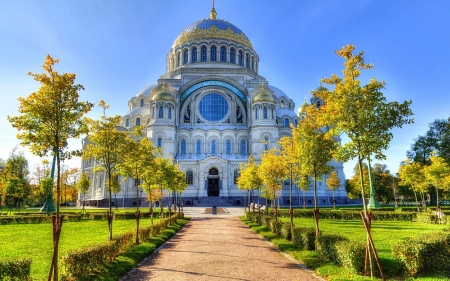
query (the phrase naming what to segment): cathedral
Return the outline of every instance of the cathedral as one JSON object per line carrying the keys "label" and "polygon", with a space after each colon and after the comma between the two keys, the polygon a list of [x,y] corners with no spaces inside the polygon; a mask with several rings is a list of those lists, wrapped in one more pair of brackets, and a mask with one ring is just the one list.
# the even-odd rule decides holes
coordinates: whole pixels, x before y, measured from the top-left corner
{"label": "cathedral", "polygon": [[[277,142],[280,138],[291,135],[291,126],[296,128],[305,113],[306,101],[301,105],[296,115],[294,101],[278,87],[271,85],[267,79],[260,75],[260,59],[251,42],[242,30],[229,22],[218,18],[213,5],[209,18],[196,21],[187,27],[175,40],[166,57],[166,72],[154,83],[137,92],[128,102],[128,111],[123,117],[118,130],[129,130],[136,126],[145,126],[147,136],[154,144],[161,149],[165,157],[170,157],[184,173],[188,188],[180,195],[184,206],[208,204],[213,198],[217,204],[243,206],[244,194],[237,186],[240,164],[247,163],[250,153],[258,163],[264,151],[277,146]],[[85,200],[91,205],[108,206],[108,194],[105,188],[105,178],[102,172],[93,173],[94,161],[82,161],[82,170],[88,174],[92,184],[87,194],[78,196],[80,200]],[[144,190],[137,196],[135,186],[139,182],[132,179],[128,179],[122,183],[122,190],[117,195],[117,206],[147,205]],[[293,205],[313,205],[313,189],[305,193],[294,187],[293,192]],[[332,204],[333,193],[326,190],[325,177],[318,185],[319,204]],[[279,205],[289,205],[289,182],[284,182],[282,190],[279,195]],[[333,161],[329,164],[337,171],[342,183],[346,183],[342,162]],[[344,203],[348,201],[346,190],[344,186],[335,192],[336,203]],[[322,102],[313,96],[310,103],[320,106]]]}

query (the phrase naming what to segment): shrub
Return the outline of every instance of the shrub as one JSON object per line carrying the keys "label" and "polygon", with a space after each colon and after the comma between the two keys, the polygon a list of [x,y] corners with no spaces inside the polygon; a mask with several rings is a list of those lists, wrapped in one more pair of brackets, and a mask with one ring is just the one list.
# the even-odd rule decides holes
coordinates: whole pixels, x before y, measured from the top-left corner
{"label": "shrub", "polygon": [[261,218],[261,224],[269,229],[270,229],[270,224],[272,220],[276,220],[272,217],[269,217],[265,216]]}
{"label": "shrub", "polygon": [[[360,210],[355,209],[343,210],[326,210],[320,209],[319,215],[321,219],[333,219],[356,220],[361,220]],[[404,212],[382,211],[378,211],[378,209],[372,212],[374,220],[382,221],[386,220],[395,221],[411,221],[416,218],[417,212]],[[313,209],[295,209],[294,212],[294,218],[314,218]],[[289,217],[289,210],[278,210],[278,217]]]}
{"label": "shrub", "polygon": [[5,224],[9,224],[14,222],[14,217],[10,216],[3,216],[5,217],[0,217],[0,224],[5,225]]}
{"label": "shrub", "polygon": [[132,232],[114,236],[112,241],[103,243],[96,245],[84,247],[80,249],[70,251],[61,256],[63,272],[63,276],[72,278],[76,280],[98,272],[108,261],[112,261],[132,243],[133,239],[133,234]]}
{"label": "shrub", "polygon": [[291,227],[290,223],[282,223],[280,233],[283,238],[289,240],[291,240]]}
{"label": "shrub", "polygon": [[420,213],[422,214],[417,214],[417,221],[420,222],[433,224],[436,222],[442,224],[450,224],[450,217],[447,215],[444,216],[439,219],[438,217],[436,220],[436,215],[435,215],[431,213]]}
{"label": "shrub", "polygon": [[30,276],[31,264],[32,263],[31,259],[7,259],[5,260],[0,260],[0,280],[23,281],[32,280]]}
{"label": "shrub", "polygon": [[292,231],[292,240],[295,244],[304,249],[312,251],[315,247],[315,229],[313,228],[299,227],[295,227]]}
{"label": "shrub", "polygon": [[362,272],[364,268],[365,254],[365,245],[362,243],[354,241],[338,241],[335,245],[338,263],[343,266],[352,270],[353,272],[358,273]]}
{"label": "shrub", "polygon": [[393,246],[393,254],[395,259],[397,259],[409,276],[415,276],[422,273],[448,270],[450,259],[450,249],[449,245],[450,241],[450,233],[447,231],[443,231],[439,232],[429,233],[405,240]]}
{"label": "shrub", "polygon": [[270,228],[272,232],[278,235],[280,235],[281,231],[282,222],[281,221],[277,221],[274,220],[270,221]]}
{"label": "shrub", "polygon": [[72,222],[80,222],[81,220],[81,214],[70,214],[72,215],[67,215],[66,214],[65,219],[67,219],[67,221]]}
{"label": "shrub", "polygon": [[332,261],[339,263],[339,261],[336,246],[337,242],[345,241],[349,241],[346,237],[338,235],[330,234],[326,235],[323,235],[316,239],[316,250],[318,253],[323,255]]}

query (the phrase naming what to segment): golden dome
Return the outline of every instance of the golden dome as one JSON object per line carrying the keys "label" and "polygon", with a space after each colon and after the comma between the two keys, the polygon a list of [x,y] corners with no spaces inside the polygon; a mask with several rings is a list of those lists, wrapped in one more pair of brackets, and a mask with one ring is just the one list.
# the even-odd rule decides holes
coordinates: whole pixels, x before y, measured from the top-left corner
{"label": "golden dome", "polygon": [[308,106],[309,106],[311,105],[307,103],[305,98],[304,102],[299,108],[297,112],[297,115],[300,115],[302,113],[306,113],[306,110]]}
{"label": "golden dome", "polygon": [[254,97],[253,102],[258,102],[265,101],[274,102],[274,100],[273,96],[269,93],[267,93],[264,89],[264,87],[262,87],[260,92]]}
{"label": "golden dome", "polygon": [[152,100],[166,100],[173,101],[174,99],[174,93],[176,92],[174,88],[171,85],[167,84],[164,80],[164,82],[160,84],[155,88],[152,90],[152,94],[153,94]]}

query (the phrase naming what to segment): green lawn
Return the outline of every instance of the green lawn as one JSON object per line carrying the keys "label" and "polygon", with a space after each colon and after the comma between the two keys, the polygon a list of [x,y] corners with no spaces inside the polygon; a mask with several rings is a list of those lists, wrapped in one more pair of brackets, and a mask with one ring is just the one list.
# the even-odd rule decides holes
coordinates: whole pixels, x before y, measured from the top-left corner
{"label": "green lawn", "polygon": [[[0,225],[0,259],[5,258],[20,258],[27,257],[32,259],[31,275],[34,280],[44,280],[49,270],[53,252],[52,245],[52,227],[51,223],[45,223],[41,224],[18,224]],[[64,222],[62,229],[60,241],[60,255],[67,251],[85,246],[107,241],[109,234],[107,221],[99,221],[85,220],[80,222]],[[116,220],[113,224],[113,235],[135,230],[136,224],[135,220]],[[150,225],[150,219],[140,219],[140,227]],[[155,219],[154,222],[160,221]]]}
{"label": "green lawn", "polygon": [[[420,235],[429,232],[436,231],[449,227],[442,225],[424,224],[416,222],[394,221],[374,221],[372,227],[372,236],[384,271],[389,280],[405,280],[396,271],[396,267],[391,250],[392,246],[402,240]],[[324,260],[315,253],[310,251],[300,250],[293,245],[288,241],[278,238],[264,227],[257,226],[247,221],[253,229],[268,239],[278,247],[287,252],[310,267],[313,267],[321,276],[326,276],[328,280],[370,280],[370,278],[355,275],[350,273],[344,269]],[[342,235],[351,240],[366,242],[366,233],[362,221],[352,220],[329,220],[323,219],[319,221],[320,230],[324,234],[337,234]],[[315,228],[314,219],[304,218],[296,218],[293,223],[298,226]],[[449,280],[449,276],[428,276],[426,277],[420,277],[414,280],[428,281],[435,280]],[[289,222],[289,218],[283,218],[279,220]]]}

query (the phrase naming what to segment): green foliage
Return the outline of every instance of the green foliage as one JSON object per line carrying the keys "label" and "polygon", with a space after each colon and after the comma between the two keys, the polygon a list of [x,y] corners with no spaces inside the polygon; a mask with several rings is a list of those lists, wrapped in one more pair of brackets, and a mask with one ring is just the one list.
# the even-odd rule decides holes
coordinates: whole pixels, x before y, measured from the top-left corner
{"label": "green foliage", "polygon": [[292,241],[298,246],[302,249],[305,249],[310,251],[314,250],[315,246],[315,229],[307,227],[295,227],[292,231]]}
{"label": "green foliage", "polygon": [[30,281],[32,280],[30,276],[31,266],[32,261],[28,258],[23,259],[10,259],[0,260],[0,280],[11,281]]}
{"label": "green foliage", "polygon": [[337,257],[337,262],[341,265],[352,270],[355,273],[360,273],[364,270],[365,248],[365,244],[357,241],[338,241],[335,246]]}
{"label": "green foliage", "polygon": [[130,245],[132,244],[133,238],[133,233],[129,232],[121,235],[114,236],[112,241],[86,247],[66,253],[61,257],[62,266],[64,269],[63,276],[69,277],[73,280],[77,280],[85,276],[98,272],[105,263],[114,259]]}
{"label": "green foliage", "polygon": [[[373,216],[373,220],[382,221],[412,221],[416,218],[417,214],[416,212],[403,212],[381,211],[372,211]],[[321,219],[329,219],[352,220],[361,220],[360,210],[321,210],[319,214]],[[295,209],[293,214],[295,218],[314,218],[313,211],[312,209]],[[285,218],[289,217],[289,210],[280,210],[277,212],[279,217]]]}
{"label": "green foliage", "polygon": [[407,152],[407,157],[419,164],[424,165],[428,165],[431,163],[430,158],[435,150],[441,158],[442,157],[450,164],[449,144],[450,130],[450,119],[437,119],[429,124],[429,128],[427,132],[423,135],[421,135],[415,139],[413,144],[411,144],[411,148]]}
{"label": "green foliage", "polygon": [[282,234],[281,233],[281,229],[283,224],[281,221],[277,221],[273,220],[271,221],[270,222],[270,228],[272,232],[278,235]]}
{"label": "green foliage", "polygon": [[448,272],[450,260],[450,232],[435,232],[405,240],[393,246],[392,248],[394,256],[400,263],[409,276],[415,276],[419,274],[438,272]]}
{"label": "green foliage", "polygon": [[291,240],[291,227],[290,223],[284,223],[281,225],[281,229],[280,234],[284,239]]}
{"label": "green foliage", "polygon": [[336,246],[337,242],[345,241],[349,240],[345,237],[340,235],[332,234],[324,234],[320,236],[316,239],[315,247],[316,245],[316,250],[318,253],[323,255],[332,261],[339,263],[339,259]]}
{"label": "green foliage", "polygon": [[60,61],[47,55],[43,67],[46,72],[41,74],[27,73],[40,83],[39,91],[31,93],[28,97],[18,97],[20,105],[18,110],[21,115],[13,117],[8,116],[9,122],[19,131],[17,138],[21,140],[21,145],[25,145],[29,146],[32,153],[42,157],[46,156],[50,153],[56,156],[57,170],[57,220],[59,216],[60,190],[60,162],[70,158],[75,155],[79,155],[80,151],[68,151],[68,140],[71,138],[78,138],[83,134],[87,132],[87,129],[83,115],[90,111],[94,104],[87,102],[80,102],[78,92],[84,89],[82,85],[75,83],[76,74],[66,73],[60,74],[52,68]]}
{"label": "green foliage", "polygon": [[[87,276],[98,273],[105,267],[118,257],[122,253],[126,251],[133,243],[134,237],[134,232],[129,232],[114,236],[111,241],[90,246],[68,252],[61,257],[62,263],[64,270],[64,278],[67,280],[83,280]],[[174,215],[151,226],[139,228],[138,234],[140,237],[140,241],[148,241],[151,237],[159,234],[170,224],[175,224],[179,217]]]}
{"label": "green foliage", "polygon": [[51,177],[43,179],[41,181],[40,189],[43,194],[48,194],[48,192],[52,190],[54,186],[54,181]]}

